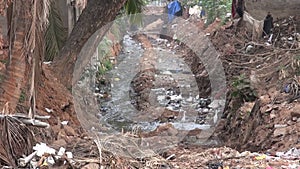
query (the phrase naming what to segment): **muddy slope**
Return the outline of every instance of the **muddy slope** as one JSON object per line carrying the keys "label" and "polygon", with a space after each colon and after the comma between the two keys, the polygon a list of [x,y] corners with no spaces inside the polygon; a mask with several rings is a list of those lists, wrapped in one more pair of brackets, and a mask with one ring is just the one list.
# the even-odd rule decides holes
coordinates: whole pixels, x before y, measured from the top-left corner
{"label": "muddy slope", "polygon": [[[275,38],[272,39],[272,45],[268,45],[265,39],[261,39],[257,42],[251,42],[251,32],[244,28],[232,29],[220,29],[214,32],[211,38],[213,43],[221,55],[227,78],[229,91],[227,94],[226,110],[223,115],[223,119],[219,122],[219,127],[216,134],[225,144],[238,150],[263,151],[267,150],[274,151],[282,151],[287,150],[292,147],[300,147],[299,132],[299,119],[295,117],[299,112],[299,102],[295,99],[299,97],[299,88],[300,84],[298,72],[299,68],[293,66],[300,51],[299,40],[296,35],[298,30],[293,28],[299,23],[299,17],[290,17],[290,19],[286,18],[276,21],[274,31]],[[284,86],[291,86],[296,92],[289,91],[283,92]],[[286,37],[291,37],[294,41],[288,41]],[[251,50],[247,51],[248,45],[251,45]]]}

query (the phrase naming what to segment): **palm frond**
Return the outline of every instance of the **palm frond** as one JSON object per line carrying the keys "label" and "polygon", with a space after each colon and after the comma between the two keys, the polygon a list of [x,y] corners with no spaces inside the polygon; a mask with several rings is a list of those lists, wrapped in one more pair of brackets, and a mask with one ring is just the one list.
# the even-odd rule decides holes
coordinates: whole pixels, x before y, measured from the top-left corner
{"label": "palm frond", "polygon": [[140,25],[142,24],[142,16],[139,14],[142,12],[143,8],[145,5],[145,4],[144,0],[127,0],[127,1],[125,5],[125,13],[128,15],[130,15],[130,22],[131,24]]}
{"label": "palm frond", "polygon": [[145,4],[144,0],[127,0],[126,4],[125,5],[125,10],[127,15],[141,13],[144,5],[145,5]]}
{"label": "palm frond", "polygon": [[44,61],[51,61],[55,58],[54,57],[58,55],[59,51],[63,46],[65,43],[66,39],[68,35],[67,28],[64,27],[62,19],[58,9],[55,3],[55,1],[52,1],[50,9],[49,18],[48,16],[49,24],[49,25],[46,31],[45,36],[46,48]]}
{"label": "palm frond", "polygon": [[0,140],[0,164],[2,164],[15,167],[17,166],[15,159],[22,157],[22,155],[27,155],[31,153],[32,148],[34,140],[33,134],[32,134],[31,130],[27,128],[24,124],[18,120],[12,117],[8,116],[1,116],[0,119],[0,131],[1,135]]}

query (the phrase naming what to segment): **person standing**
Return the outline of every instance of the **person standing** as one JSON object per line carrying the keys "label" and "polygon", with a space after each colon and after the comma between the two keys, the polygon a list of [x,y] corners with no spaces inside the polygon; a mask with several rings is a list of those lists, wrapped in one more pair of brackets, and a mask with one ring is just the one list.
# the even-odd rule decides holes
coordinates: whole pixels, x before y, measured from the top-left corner
{"label": "person standing", "polygon": [[264,37],[270,35],[270,33],[271,33],[274,26],[273,23],[273,18],[270,12],[268,12],[268,13],[265,19],[264,18],[263,32],[262,37]]}

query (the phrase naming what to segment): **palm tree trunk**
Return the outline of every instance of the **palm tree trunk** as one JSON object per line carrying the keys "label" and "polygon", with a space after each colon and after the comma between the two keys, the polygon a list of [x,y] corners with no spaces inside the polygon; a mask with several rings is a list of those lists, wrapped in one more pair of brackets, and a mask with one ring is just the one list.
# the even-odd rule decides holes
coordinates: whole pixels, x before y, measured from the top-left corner
{"label": "palm tree trunk", "polygon": [[27,100],[25,104],[32,107],[33,112],[35,108],[34,104],[35,96],[34,88],[37,84],[38,79],[41,72],[41,59],[44,52],[43,39],[43,35],[48,12],[48,1],[46,0],[41,1],[37,0],[30,1],[26,0],[14,0],[12,4],[12,10],[11,15],[8,15],[9,33],[9,61],[7,64],[4,81],[0,84],[0,88],[2,88],[3,93],[1,93],[2,102],[0,105],[0,111],[4,104],[8,103],[9,107],[9,112],[13,114],[21,96]]}
{"label": "palm tree trunk", "polygon": [[29,29],[30,21],[30,9],[31,5],[27,1],[21,0],[15,0],[12,5],[13,5],[13,11],[14,15],[12,19],[12,26],[9,31],[10,31],[9,36],[11,40],[10,45],[9,61],[7,64],[7,68],[4,80],[1,86],[2,90],[3,88],[2,98],[4,102],[2,105],[8,102],[9,104],[9,109],[11,113],[14,110],[19,100],[20,94],[21,94],[21,90],[24,85],[25,78],[26,62],[25,63],[26,52],[24,48],[24,44],[27,30]]}

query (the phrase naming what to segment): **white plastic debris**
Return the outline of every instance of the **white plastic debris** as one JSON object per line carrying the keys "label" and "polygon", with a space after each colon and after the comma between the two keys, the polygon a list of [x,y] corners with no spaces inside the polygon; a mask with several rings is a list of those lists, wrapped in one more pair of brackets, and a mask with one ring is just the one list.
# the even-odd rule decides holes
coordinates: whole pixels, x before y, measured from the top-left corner
{"label": "white plastic debris", "polygon": [[157,96],[157,100],[160,102],[164,100],[165,98],[165,96]]}
{"label": "white plastic debris", "polygon": [[251,52],[254,47],[253,45],[248,45],[246,48],[246,53],[247,53]]}
{"label": "white plastic debris", "polygon": [[64,155],[66,149],[64,147],[60,147],[59,151],[58,151],[57,155],[61,157],[63,155]]}
{"label": "white plastic debris", "polygon": [[53,109],[45,108],[45,109],[48,113],[52,113],[53,111]]}
{"label": "white plastic debris", "polygon": [[207,108],[203,108],[202,112],[204,113],[208,113],[209,111],[209,109]]}
{"label": "white plastic debris", "polygon": [[215,114],[213,118],[214,124],[216,124],[218,120],[218,113],[219,112],[215,111]]}
{"label": "white plastic debris", "polygon": [[61,124],[63,125],[67,125],[69,121],[62,121]]}
{"label": "white plastic debris", "polygon": [[272,42],[273,34],[271,34],[268,40],[269,41],[267,42],[271,44]]}
{"label": "white plastic debris", "polygon": [[172,95],[171,97],[170,95],[170,100],[176,100],[174,101],[181,100],[182,100],[182,96],[180,95]]}
{"label": "white plastic debris", "polygon": [[177,40],[178,39],[176,34],[173,35],[173,40]]}
{"label": "white plastic debris", "polygon": [[226,18],[230,18],[231,17],[231,13],[226,13]]}
{"label": "white plastic debris", "polygon": [[47,159],[47,163],[49,163],[51,165],[55,164],[55,161],[53,157],[52,156],[48,156],[50,157],[47,157],[46,161]]}
{"label": "white plastic debris", "polygon": [[42,64],[49,65],[53,62],[51,61],[47,61],[49,62],[42,62],[44,63]]}
{"label": "white plastic debris", "polygon": [[268,42],[265,42],[266,47],[267,46],[271,46],[272,44]]}
{"label": "white plastic debris", "polygon": [[290,159],[299,159],[300,157],[300,149],[295,148],[291,148],[289,151],[285,152],[276,152],[276,156],[281,157],[279,158]]}
{"label": "white plastic debris", "polygon": [[55,154],[55,149],[49,147],[44,143],[37,144],[39,143],[37,143],[33,148],[33,150],[37,151],[36,155],[40,157],[41,157],[46,153],[51,154]]}
{"label": "white plastic debris", "polygon": [[24,158],[20,158],[18,161],[19,166],[21,167],[25,167],[27,164],[29,162],[36,156],[37,152],[36,150],[35,152],[34,152],[26,157]]}
{"label": "white plastic debris", "polygon": [[296,33],[296,38],[299,42],[300,40],[300,33]]}
{"label": "white plastic debris", "polygon": [[73,156],[72,152],[66,152],[67,158],[72,159],[73,157]]}
{"label": "white plastic debris", "polygon": [[274,128],[283,128],[288,126],[285,124],[276,124],[275,123]]}
{"label": "white plastic debris", "polygon": [[164,75],[171,75],[173,74],[169,71],[165,71],[161,73]]}

